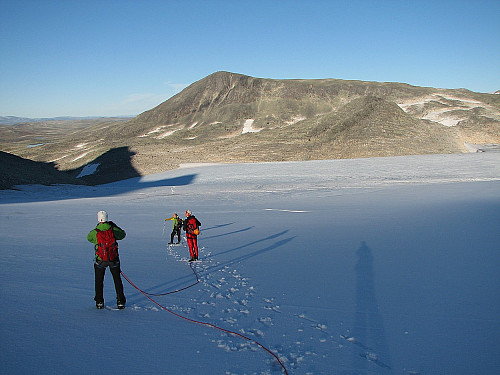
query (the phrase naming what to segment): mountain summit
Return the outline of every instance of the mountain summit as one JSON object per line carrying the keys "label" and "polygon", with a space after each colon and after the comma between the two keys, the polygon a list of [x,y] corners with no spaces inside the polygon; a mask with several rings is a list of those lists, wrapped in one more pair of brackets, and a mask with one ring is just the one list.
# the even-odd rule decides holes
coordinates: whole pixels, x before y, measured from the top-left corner
{"label": "mountain summit", "polygon": [[346,158],[417,154],[466,152],[465,143],[500,143],[500,101],[498,96],[471,92],[463,89],[452,90],[418,87],[400,83],[384,83],[330,79],[308,80],[281,80],[257,78],[226,72],[217,72],[194,83],[175,96],[116,129],[116,136],[140,138],[143,143],[147,143],[176,146],[183,149],[193,147],[198,157],[191,161],[262,161]]}
{"label": "mountain summit", "polygon": [[[413,86],[402,83],[354,81],[335,79],[265,79],[227,72],[216,72],[192,84],[173,97],[129,121],[107,122],[63,134],[58,139],[27,149],[25,137],[17,143],[2,144],[2,150],[38,161],[55,161],[60,169],[70,171],[76,178],[86,165],[105,164],[110,150],[127,148],[127,154],[131,155],[128,165],[140,175],[154,173],[178,167],[181,163],[204,162],[248,162],[350,158],[420,154],[458,153],[481,149],[482,144],[500,144],[500,96],[473,92],[463,89],[441,89]],[[96,166],[93,183],[98,183],[100,168]]]}

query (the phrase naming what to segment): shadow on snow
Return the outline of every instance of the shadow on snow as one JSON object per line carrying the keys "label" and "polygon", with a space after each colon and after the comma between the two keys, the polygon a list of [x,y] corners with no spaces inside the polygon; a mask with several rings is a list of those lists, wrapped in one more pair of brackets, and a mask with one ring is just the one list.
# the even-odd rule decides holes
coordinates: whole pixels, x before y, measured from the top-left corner
{"label": "shadow on snow", "polygon": [[127,147],[119,147],[110,150],[83,166],[73,170],[58,173],[74,179],[75,184],[61,185],[18,185],[19,190],[6,190],[0,191],[0,204],[47,201],[53,201],[69,199],[107,197],[144,189],[158,187],[164,187],[185,186],[193,183],[197,175],[193,174],[159,180],[148,180],[148,178],[142,177],[132,164],[132,159],[136,154]]}
{"label": "shadow on snow", "polygon": [[[206,268],[203,273],[208,274],[212,273],[231,265],[245,261],[249,259],[274,250],[285,245],[294,239],[296,237],[289,237],[277,241],[261,249],[242,255],[240,255],[228,260],[220,262],[213,266]],[[158,293],[169,291],[164,289],[175,290],[183,287],[188,283],[193,282],[193,275],[190,273],[175,279],[169,280],[163,283],[143,289],[148,293],[153,293],[154,290],[158,290]],[[267,237],[218,253],[214,255],[209,255],[202,259],[208,259],[237,251],[264,241],[275,239],[286,234],[289,230],[286,230]],[[224,234],[223,235],[235,234],[244,231],[250,230],[252,228],[244,228],[244,229]],[[140,293],[136,293],[128,299],[131,301],[135,297],[141,297]],[[227,224],[209,228],[211,229],[224,226],[231,224]]]}

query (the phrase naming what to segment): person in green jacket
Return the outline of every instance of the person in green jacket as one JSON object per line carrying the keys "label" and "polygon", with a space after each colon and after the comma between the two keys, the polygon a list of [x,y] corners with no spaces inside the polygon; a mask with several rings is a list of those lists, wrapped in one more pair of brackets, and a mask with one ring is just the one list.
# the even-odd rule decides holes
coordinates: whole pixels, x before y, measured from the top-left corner
{"label": "person in green jacket", "polygon": [[174,238],[176,235],[178,239],[177,245],[181,242],[181,229],[183,225],[183,220],[176,214],[178,213],[174,213],[172,217],[164,220],[167,221],[173,220],[173,228],[171,234],[171,239],[169,243],[169,244],[173,244]]}
{"label": "person in green jacket", "polygon": [[108,221],[108,215],[106,211],[99,211],[97,215],[98,221],[97,227],[88,233],[87,240],[95,245],[95,260],[94,264],[95,276],[95,297],[96,307],[101,310],[104,306],[103,285],[105,272],[108,265],[114,281],[118,309],[124,309],[126,300],[123,290],[123,284],[121,278],[121,273],[119,256],[118,251],[118,245],[116,241],[125,238],[126,232],[111,221]]}

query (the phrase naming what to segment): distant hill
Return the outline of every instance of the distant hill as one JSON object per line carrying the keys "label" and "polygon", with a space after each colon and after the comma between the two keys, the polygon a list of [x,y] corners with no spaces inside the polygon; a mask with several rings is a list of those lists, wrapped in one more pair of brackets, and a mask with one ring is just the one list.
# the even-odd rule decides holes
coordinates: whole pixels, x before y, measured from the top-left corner
{"label": "distant hill", "polygon": [[0,116],[0,125],[9,125],[29,123],[52,122],[70,121],[87,120],[103,119],[116,118],[130,118],[133,116],[106,117],[95,116],[79,117],[74,117],[68,116],[64,117],[42,118],[33,118],[10,116]]}
{"label": "distant hill", "polygon": [[[228,72],[217,72],[192,84],[170,99],[132,119],[102,119],[67,127],[58,127],[54,137],[47,130],[42,138],[36,132],[42,125],[32,124],[20,133],[20,128],[0,127],[1,140],[10,139],[0,144],[0,149],[37,161],[51,161],[75,176],[81,173],[86,165],[96,164],[96,160],[109,151],[125,149],[130,157],[128,162],[133,171],[123,173],[123,178],[132,174],[144,175],[175,168],[181,163],[196,162],[247,162],[349,158],[421,154],[469,152],[466,144],[480,145],[487,144],[494,146],[483,149],[492,150],[500,143],[500,95],[477,93],[464,89],[442,89],[412,86],[404,83],[353,81],[334,79],[304,80],[300,79],[282,80],[257,78]],[[104,174],[93,177],[93,183],[106,180]],[[114,171],[114,179],[121,177]]]}

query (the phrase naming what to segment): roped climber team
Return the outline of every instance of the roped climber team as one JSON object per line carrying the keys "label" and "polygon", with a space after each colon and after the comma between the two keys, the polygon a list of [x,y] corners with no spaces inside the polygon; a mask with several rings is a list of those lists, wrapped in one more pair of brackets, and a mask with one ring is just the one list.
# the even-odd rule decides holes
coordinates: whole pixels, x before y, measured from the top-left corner
{"label": "roped climber team", "polygon": [[[103,289],[104,275],[107,268],[109,268],[113,277],[115,287],[117,307],[119,309],[125,308],[126,299],[123,290],[123,285],[121,279],[121,272],[117,241],[125,238],[126,234],[124,230],[108,219],[108,212],[99,210],[98,215],[98,225],[87,235],[87,240],[95,245],[95,258],[94,262],[95,280],[95,300],[97,309],[104,309]],[[169,244],[173,244],[174,237],[177,236],[177,244],[181,243],[181,227],[186,233],[186,238],[190,254],[189,262],[198,260],[198,247],[197,238],[200,232],[199,229],[201,222],[192,214],[191,210],[186,210],[185,215],[186,219],[182,220],[176,213],[165,221],[173,220],[173,227]]]}
{"label": "roped climber team", "polygon": [[173,228],[171,234],[171,239],[169,244],[174,244],[174,237],[177,236],[178,240],[177,244],[180,244],[181,240],[180,237],[180,233],[181,227],[186,233],[186,238],[189,249],[190,255],[190,262],[198,260],[198,249],[197,238],[200,232],[199,228],[201,225],[200,221],[193,215],[191,210],[185,210],[185,218],[183,221],[175,212],[172,217],[164,220],[167,221],[173,221]]}
{"label": "roped climber team", "polygon": [[201,226],[201,222],[193,215],[191,210],[185,210],[185,217],[186,217],[183,221],[175,212],[172,217],[164,220],[167,221],[173,221],[173,228],[171,234],[171,238],[169,244],[174,244],[174,239],[176,235],[178,239],[177,244],[181,243],[180,233],[181,227],[186,233],[186,238],[189,249],[190,255],[190,262],[198,260],[198,249],[197,238],[200,232],[199,227]]}

